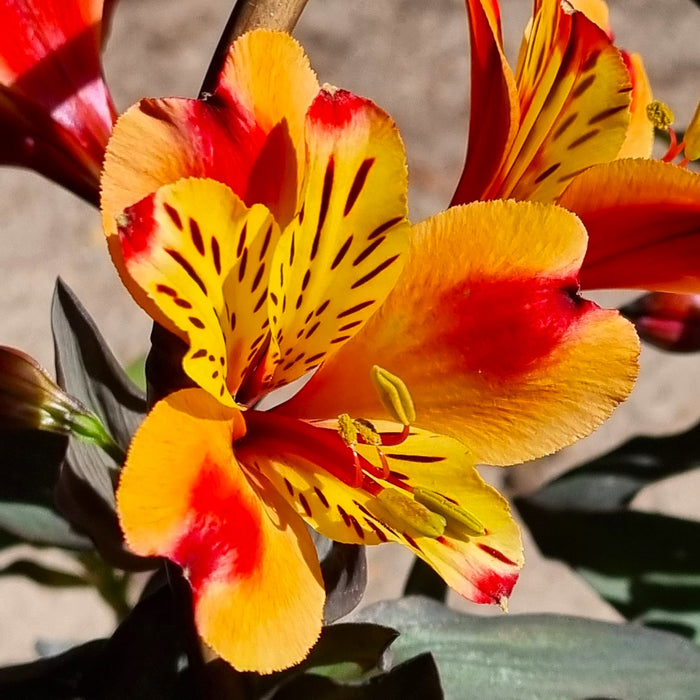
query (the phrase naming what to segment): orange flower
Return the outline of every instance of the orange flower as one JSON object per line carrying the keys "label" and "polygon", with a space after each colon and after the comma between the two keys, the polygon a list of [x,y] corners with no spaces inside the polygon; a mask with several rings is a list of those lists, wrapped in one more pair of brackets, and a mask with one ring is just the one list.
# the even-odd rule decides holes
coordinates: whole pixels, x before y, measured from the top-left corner
{"label": "orange flower", "polygon": [[[463,596],[480,603],[505,603],[523,560],[518,530],[503,499],[476,474],[475,463],[511,464],[549,453],[594,429],[629,392],[636,373],[637,339],[629,322],[576,296],[578,271],[587,237],[578,219],[562,209],[534,203],[488,202],[456,207],[411,229],[406,219],[405,151],[393,121],[373,103],[342,90],[320,88],[298,43],[283,33],[254,31],[235,42],[215,92],[205,100],[143,100],[119,119],[107,152],[103,182],[103,214],[113,259],[125,283],[145,310],[186,343],[183,369],[197,387],[178,391],[157,403],[134,438],[117,493],[120,520],[129,546],[139,554],[165,556],[181,565],[193,588],[196,624],[203,639],[236,668],[268,672],[300,662],[320,633],[324,595],[318,562],[303,521],[337,541],[364,544],[399,541],[431,565]],[[531,230],[545,234],[533,243]]]}
{"label": "orange flower", "polygon": [[[75,192],[86,200],[97,203],[99,179],[104,151],[115,117],[114,107],[103,79],[99,55],[103,32],[103,0],[5,0],[0,7],[0,163],[29,167]],[[115,3],[107,2],[107,15]]]}
{"label": "orange flower", "polygon": [[607,22],[607,8],[603,0],[577,0],[568,4],[559,0],[535,0],[534,13],[524,38],[515,74],[506,61],[501,40],[499,10],[497,0],[466,0],[470,23],[472,64],[472,111],[467,159],[452,204],[498,198],[556,202],[580,216],[589,235],[589,247],[581,272],[581,288],[636,288],[663,291],[700,291],[700,177],[677,166],[649,159],[654,131],[646,113],[652,96],[640,57],[623,53],[614,46]]}

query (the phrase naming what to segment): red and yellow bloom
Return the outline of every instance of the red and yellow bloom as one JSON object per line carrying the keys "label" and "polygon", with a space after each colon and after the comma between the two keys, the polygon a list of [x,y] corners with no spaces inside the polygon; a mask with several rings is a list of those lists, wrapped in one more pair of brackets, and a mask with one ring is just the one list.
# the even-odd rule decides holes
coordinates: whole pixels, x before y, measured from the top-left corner
{"label": "red and yellow bloom", "polygon": [[[108,148],[103,179],[103,214],[113,259],[126,285],[150,315],[186,342],[183,369],[197,387],[178,391],[157,403],[134,438],[118,491],[118,511],[128,544],[139,554],[165,556],[181,565],[193,588],[197,628],[205,641],[237,668],[269,672],[301,661],[320,633],[324,595],[318,562],[303,520],[336,541],[364,544],[399,541],[429,563],[463,596],[480,603],[503,603],[514,585],[523,558],[518,531],[504,500],[478,477],[474,463],[512,464],[551,452],[594,429],[628,393],[636,375],[637,340],[628,321],[577,296],[577,275],[587,244],[581,222],[563,209],[534,203],[484,202],[453,208],[411,229],[406,219],[406,169],[403,147],[393,121],[372,103],[347,92],[319,86],[300,47],[286,34],[256,30],[235,42],[214,94],[204,100],[142,100],[118,121]],[[294,396],[291,383],[304,378],[308,381]],[[531,230],[547,234],[533,243]]]}
{"label": "red and yellow bloom", "polygon": [[652,98],[640,57],[617,50],[607,23],[607,8],[603,0],[535,0],[533,16],[522,45],[516,71],[510,70],[502,47],[498,0],[466,0],[470,23],[472,68],[472,112],[466,163],[452,204],[499,198],[556,202],[579,215],[589,235],[589,247],[581,270],[581,288],[636,288],[660,291],[699,291],[700,279],[700,177],[677,166],[649,159],[654,131],[645,111]]}
{"label": "red and yellow bloom", "polygon": [[0,162],[31,168],[63,185],[89,201],[97,202],[101,167],[105,148],[116,114],[103,78],[100,60],[100,49],[105,23],[114,1],[102,0],[5,0],[0,7]]}

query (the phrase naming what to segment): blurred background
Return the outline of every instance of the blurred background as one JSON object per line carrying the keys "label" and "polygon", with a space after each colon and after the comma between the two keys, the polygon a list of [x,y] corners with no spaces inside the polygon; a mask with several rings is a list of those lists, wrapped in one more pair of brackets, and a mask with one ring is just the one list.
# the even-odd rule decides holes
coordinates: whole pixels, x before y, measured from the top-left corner
{"label": "blurred background", "polygon": [[[371,98],[391,114],[400,128],[408,151],[411,218],[416,222],[446,207],[460,174],[466,149],[469,82],[467,31],[463,0],[311,0],[294,35],[303,43],[321,80]],[[97,213],[76,197],[28,171],[0,168],[0,280],[0,343],[25,350],[52,371],[53,353],[49,322],[50,303],[56,276],[62,276],[93,316],[120,361],[126,364],[146,353],[151,323],[122,288],[107,254]],[[142,96],[195,96],[232,5],[232,0],[119,0],[105,54],[106,79],[120,112]],[[686,428],[700,419],[700,363],[697,356],[674,356],[644,348],[640,380],[630,400],[594,435],[553,457],[507,470],[490,470],[485,476],[511,493],[526,493],[556,472],[609,449],[635,434],[664,434]],[[700,9],[690,0],[608,0],[618,47],[642,53],[656,96],[674,109],[678,130],[686,126],[700,98]],[[0,576],[0,665],[33,658],[36,639],[81,641],[110,633],[114,617],[95,594],[78,589],[47,589],[16,576]],[[562,612],[616,620],[618,615],[562,564],[545,561],[526,537],[526,567],[510,601],[510,612]],[[700,472],[671,479],[640,494],[637,507],[697,518],[700,499]],[[400,548],[389,545],[370,550],[370,582],[366,602],[399,595],[412,557]],[[532,10],[530,0],[501,0],[504,39],[511,62],[516,60],[521,35]],[[601,304],[616,305],[634,296],[616,293],[595,296]],[[454,598],[449,602],[471,612],[495,613]],[[16,549],[0,553],[0,568],[19,555]],[[44,551],[31,555],[55,560],[57,553]]]}

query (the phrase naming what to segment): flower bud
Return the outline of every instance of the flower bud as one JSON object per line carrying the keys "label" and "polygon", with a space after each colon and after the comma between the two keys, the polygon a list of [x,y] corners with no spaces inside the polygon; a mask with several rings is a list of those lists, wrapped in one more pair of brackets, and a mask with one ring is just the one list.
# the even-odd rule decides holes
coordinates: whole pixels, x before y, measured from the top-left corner
{"label": "flower bud", "polygon": [[640,337],[645,341],[664,350],[679,352],[691,352],[700,350],[700,294],[650,293],[621,308],[620,313],[633,322]]}
{"label": "flower bud", "polygon": [[35,360],[21,351],[0,345],[0,429],[34,429],[68,435],[72,434],[95,443],[111,454],[120,451],[98,418],[82,405],[78,400],[64,392]]}

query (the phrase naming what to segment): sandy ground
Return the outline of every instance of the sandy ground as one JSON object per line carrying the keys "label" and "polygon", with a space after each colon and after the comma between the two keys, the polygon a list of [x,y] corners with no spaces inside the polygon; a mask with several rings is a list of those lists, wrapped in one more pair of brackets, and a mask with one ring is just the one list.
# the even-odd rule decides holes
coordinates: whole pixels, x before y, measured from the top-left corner
{"label": "sandy ground", "polygon": [[[464,13],[462,0],[353,0],[311,0],[296,34],[304,44],[321,79],[372,98],[392,114],[401,129],[409,153],[411,216],[417,221],[446,206],[463,162],[467,124],[468,64]],[[76,198],[26,171],[0,169],[0,221],[3,243],[0,253],[3,293],[0,297],[0,343],[23,348],[51,368],[52,354],[49,326],[49,307],[55,278],[59,274],[73,287],[98,322],[119,358],[126,362],[145,352],[150,324],[119,284],[104,247],[97,214]],[[200,0],[196,4],[163,0],[121,0],[105,57],[108,80],[120,110],[143,95],[195,95],[231,5],[230,0]],[[531,489],[545,477],[583,458],[609,449],[631,435],[644,432],[665,433],[688,426],[700,417],[697,388],[700,384],[700,365],[696,357],[675,357],[645,349],[640,381],[631,399],[595,435],[552,458],[518,468],[512,480],[518,490]],[[642,52],[658,97],[674,107],[680,127],[687,123],[699,98],[700,12],[690,0],[664,0],[663,9],[653,0],[609,0],[619,45]],[[111,615],[94,595],[76,590],[48,591],[17,577],[1,577],[0,582],[0,663],[31,659],[36,638],[77,641],[110,633]],[[532,542],[526,542],[528,562],[510,605],[512,611],[558,611],[614,619],[615,614],[561,564],[543,561]],[[697,517],[700,473],[674,479],[640,495],[639,506]],[[385,547],[372,549],[368,601],[398,594],[410,557],[399,548]],[[529,0],[501,0],[506,44],[513,58],[530,11]],[[621,296],[599,297],[613,305]],[[493,472],[489,478],[501,482],[502,472]],[[0,564],[16,553],[3,553]]]}

